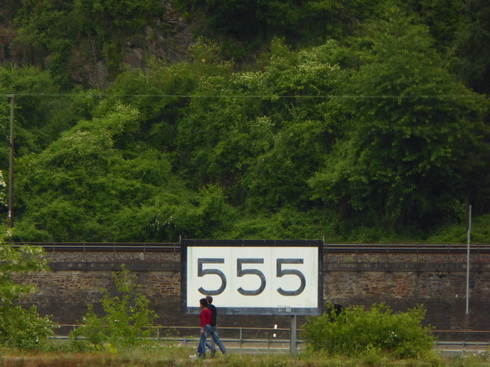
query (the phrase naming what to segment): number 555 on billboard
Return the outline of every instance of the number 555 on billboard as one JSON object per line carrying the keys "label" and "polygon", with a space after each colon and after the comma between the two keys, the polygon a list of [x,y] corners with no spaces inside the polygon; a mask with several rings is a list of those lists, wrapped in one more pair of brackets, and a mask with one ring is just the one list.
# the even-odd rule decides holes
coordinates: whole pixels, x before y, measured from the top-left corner
{"label": "number 555 on billboard", "polygon": [[313,315],[321,314],[322,298],[322,241],[293,241],[225,240],[182,240],[182,299],[183,307],[189,314],[198,312],[199,299],[209,295],[213,297],[213,302],[219,309],[221,314]]}

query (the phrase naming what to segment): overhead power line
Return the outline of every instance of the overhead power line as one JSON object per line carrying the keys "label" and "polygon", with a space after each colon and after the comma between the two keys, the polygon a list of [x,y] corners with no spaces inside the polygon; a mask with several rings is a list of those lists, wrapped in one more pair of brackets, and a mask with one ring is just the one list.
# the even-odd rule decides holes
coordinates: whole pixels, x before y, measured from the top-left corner
{"label": "overhead power line", "polygon": [[73,97],[77,96],[108,97],[118,97],[122,98],[131,97],[160,98],[232,98],[255,99],[290,99],[294,98],[305,99],[409,99],[422,98],[426,99],[445,98],[476,98],[482,96],[475,94],[453,94],[415,95],[335,95],[331,94],[325,95],[246,95],[226,94],[204,95],[178,94],[124,94],[102,93],[96,93],[92,94],[88,93],[0,93],[0,96],[8,97],[14,94],[19,97],[25,96],[28,97]]}

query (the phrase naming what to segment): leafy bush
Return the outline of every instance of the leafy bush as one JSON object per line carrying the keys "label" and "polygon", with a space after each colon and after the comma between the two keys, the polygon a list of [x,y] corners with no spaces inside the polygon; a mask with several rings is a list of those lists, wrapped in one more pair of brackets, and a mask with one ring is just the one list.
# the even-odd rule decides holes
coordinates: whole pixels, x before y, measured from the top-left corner
{"label": "leafy bush", "polygon": [[0,345],[18,349],[30,350],[39,348],[46,340],[48,336],[53,335],[53,324],[48,317],[41,317],[34,306],[29,309],[22,308],[17,302],[22,296],[32,290],[33,286],[18,284],[13,281],[13,274],[42,271],[47,270],[47,261],[42,257],[43,249],[25,245],[18,248],[12,246],[1,244],[0,247]]}
{"label": "leafy bush", "polygon": [[88,349],[99,350],[106,349],[114,351],[152,344],[148,338],[152,336],[153,330],[149,328],[157,316],[155,312],[149,309],[149,300],[142,294],[136,291],[135,277],[124,268],[121,272],[113,274],[116,288],[120,295],[112,297],[107,291],[101,302],[105,315],[100,317],[96,315],[93,305],[89,305],[89,310],[83,319],[83,324],[70,333],[70,342],[79,349]]}
{"label": "leafy bush", "polygon": [[18,305],[4,304],[0,308],[0,344],[17,349],[28,350],[33,350],[40,349],[46,341],[46,338],[53,335],[53,324],[48,317],[40,317],[35,306],[25,309]]}
{"label": "leafy bush", "polygon": [[[466,212],[461,217],[460,222],[441,227],[439,230],[429,237],[427,241],[431,243],[467,243],[467,223]],[[486,243],[490,237],[490,215],[486,214],[475,218],[472,220],[471,233],[471,243]]]}
{"label": "leafy bush", "polygon": [[403,313],[395,314],[387,304],[374,304],[368,312],[363,306],[356,306],[348,307],[338,315],[334,313],[326,313],[321,316],[308,319],[304,327],[303,336],[307,341],[308,349],[315,352],[323,351],[333,355],[357,356],[362,355],[368,358],[372,358],[385,355],[397,358],[417,358],[432,351],[435,339],[430,333],[431,326],[425,326],[421,324],[425,316],[425,309],[420,305]]}

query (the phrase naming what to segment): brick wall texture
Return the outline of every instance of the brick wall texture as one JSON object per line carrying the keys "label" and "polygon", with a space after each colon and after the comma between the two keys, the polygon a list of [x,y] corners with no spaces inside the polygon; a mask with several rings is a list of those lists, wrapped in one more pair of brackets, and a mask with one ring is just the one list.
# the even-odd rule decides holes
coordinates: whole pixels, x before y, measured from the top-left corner
{"label": "brick wall texture", "polygon": [[[466,316],[466,255],[443,255],[439,254],[421,255],[391,254],[327,254],[324,259],[323,284],[324,302],[330,301],[347,306],[360,304],[369,307],[372,303],[386,302],[396,311],[404,311],[421,303],[427,308],[427,322],[441,330],[490,330],[490,319],[487,315],[490,298],[490,255],[472,255],[470,270],[470,313]],[[56,322],[63,324],[75,324],[80,322],[87,309],[87,304],[94,304],[96,310],[100,310],[97,302],[102,298],[104,289],[114,292],[112,273],[123,265],[136,274],[141,291],[150,299],[151,306],[159,315],[158,324],[168,326],[191,326],[199,323],[195,315],[187,315],[182,312],[180,293],[180,253],[134,253],[111,252],[69,253],[58,252],[48,254],[51,260],[52,272],[30,274],[16,277],[17,282],[35,285],[37,289],[22,301],[27,305],[35,304],[42,315],[51,315]],[[220,326],[256,326],[269,327],[275,324],[288,328],[289,322],[288,317],[221,316]]]}

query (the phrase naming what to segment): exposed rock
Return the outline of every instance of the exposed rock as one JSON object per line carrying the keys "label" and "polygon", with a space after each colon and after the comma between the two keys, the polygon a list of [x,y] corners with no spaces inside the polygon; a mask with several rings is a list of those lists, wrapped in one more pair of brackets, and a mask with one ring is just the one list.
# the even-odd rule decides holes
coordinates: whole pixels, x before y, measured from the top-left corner
{"label": "exposed rock", "polygon": [[[165,60],[170,62],[185,60],[187,53],[187,49],[193,40],[191,23],[185,21],[181,15],[172,7],[171,0],[161,0],[165,11],[161,17],[149,19],[147,25],[142,33],[132,35],[123,40],[121,64],[121,70],[127,67],[145,69],[150,59]],[[96,40],[87,39],[72,47],[70,58],[65,61],[69,64],[70,76],[77,83],[83,84],[91,87],[102,88],[106,86],[110,80],[111,76],[101,49],[102,45]],[[45,67],[50,64],[52,57],[44,51],[34,50],[28,46],[14,44],[16,33],[15,29],[6,17],[0,17],[0,63],[10,62],[17,65],[28,64]]]}

